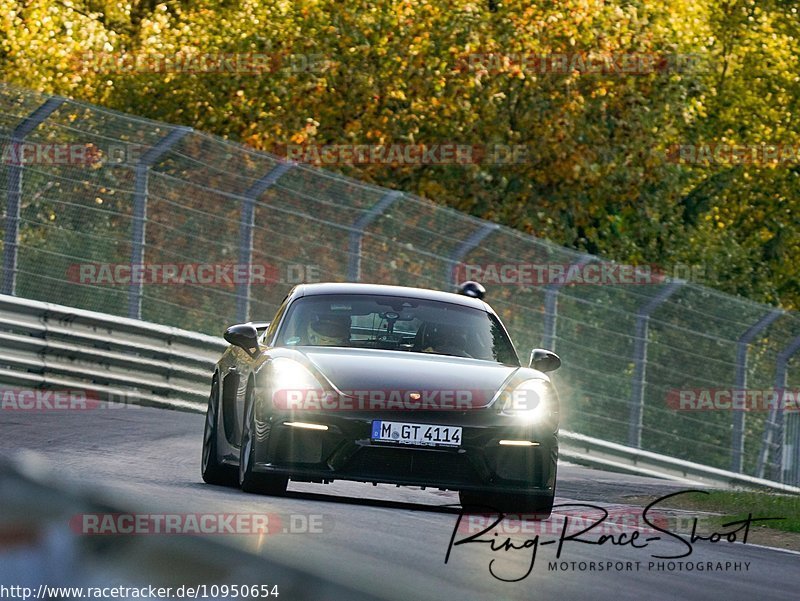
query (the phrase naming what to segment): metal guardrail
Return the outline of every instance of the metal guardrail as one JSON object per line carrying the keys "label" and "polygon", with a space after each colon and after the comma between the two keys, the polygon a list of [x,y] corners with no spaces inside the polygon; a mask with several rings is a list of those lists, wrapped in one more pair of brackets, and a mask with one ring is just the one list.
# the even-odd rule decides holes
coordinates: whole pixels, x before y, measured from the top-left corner
{"label": "metal guardrail", "polygon": [[559,454],[560,458],[586,466],[644,476],[664,478],[692,484],[728,488],[739,488],[767,490],[788,493],[800,494],[800,488],[764,479],[719,469],[634,448],[562,430],[559,435],[560,441]]}
{"label": "metal guardrail", "polygon": [[80,391],[104,401],[131,402],[139,405],[188,410],[204,410],[213,366],[226,345],[223,339],[146,322],[0,294],[0,382],[6,385],[33,388]]}
{"label": "metal guardrail", "polygon": [[[131,402],[138,405],[181,410],[199,413],[204,412],[213,365],[227,345],[223,339],[167,326],[0,294],[0,384],[32,388],[79,390],[94,394],[101,400]],[[800,488],[726,471],[633,448],[562,430],[560,456],[570,461],[599,468],[715,486],[755,488],[800,493]]]}

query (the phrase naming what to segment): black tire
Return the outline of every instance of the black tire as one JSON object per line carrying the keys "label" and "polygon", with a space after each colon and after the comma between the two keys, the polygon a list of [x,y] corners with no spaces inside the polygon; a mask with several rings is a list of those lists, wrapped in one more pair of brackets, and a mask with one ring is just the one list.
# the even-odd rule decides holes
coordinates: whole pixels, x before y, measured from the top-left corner
{"label": "black tire", "polygon": [[530,519],[543,520],[548,519],[551,515],[554,499],[553,495],[542,495],[508,494],[485,492],[459,491],[460,502],[464,511],[472,511],[486,513],[523,514]]}
{"label": "black tire", "polygon": [[237,482],[235,467],[220,463],[217,448],[217,437],[219,386],[216,374],[212,382],[205,422],[201,463],[201,476],[206,483],[227,486],[235,486]]}
{"label": "black tire", "polygon": [[243,422],[242,435],[240,447],[239,476],[239,485],[243,491],[251,493],[278,496],[285,494],[288,484],[288,477],[253,472],[252,468],[255,462],[255,424],[254,389],[251,382],[247,387],[245,406],[245,414]]}

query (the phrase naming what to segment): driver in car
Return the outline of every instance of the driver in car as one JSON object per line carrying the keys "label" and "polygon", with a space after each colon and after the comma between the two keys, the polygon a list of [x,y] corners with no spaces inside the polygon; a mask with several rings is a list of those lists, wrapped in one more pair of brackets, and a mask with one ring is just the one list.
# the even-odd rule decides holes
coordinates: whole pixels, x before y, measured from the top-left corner
{"label": "driver in car", "polygon": [[466,340],[456,331],[451,327],[441,324],[428,324],[425,333],[422,352],[461,356],[470,356],[465,352]]}
{"label": "driver in car", "polygon": [[312,320],[307,324],[307,336],[308,344],[314,346],[344,346],[349,342],[350,336],[350,318],[346,315],[324,315]]}

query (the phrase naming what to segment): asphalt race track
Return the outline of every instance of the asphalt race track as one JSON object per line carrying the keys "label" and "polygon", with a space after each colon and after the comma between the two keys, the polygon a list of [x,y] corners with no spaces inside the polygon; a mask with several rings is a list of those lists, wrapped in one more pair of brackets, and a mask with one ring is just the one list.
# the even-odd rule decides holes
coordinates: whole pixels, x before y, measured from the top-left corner
{"label": "asphalt race track", "polygon": [[[214,539],[385,599],[412,600],[600,599],[628,600],[795,599],[800,581],[800,554],[740,543],[696,541],[690,556],[679,559],[654,559],[652,555],[672,556],[684,554],[689,546],[636,520],[642,510],[624,505],[624,495],[664,495],[687,488],[672,482],[600,472],[570,465],[560,465],[556,504],[592,502],[623,518],[615,539],[598,546],[565,540],[559,561],[553,566],[566,508],[555,508],[553,517],[537,529],[511,534],[514,525],[506,521],[504,532],[493,538],[496,528],[481,536],[499,547],[508,535],[519,548],[529,540],[528,548],[492,551],[490,543],[454,545],[447,565],[445,558],[460,512],[455,493],[341,482],[327,485],[291,483],[286,498],[264,497],[202,483],[199,470],[203,415],[135,407],[131,408],[39,412],[3,411],[0,424],[2,457],[13,457],[25,449],[42,455],[54,469],[56,481],[78,482],[83,489],[95,489],[127,506],[168,513],[267,513],[278,531],[267,535],[214,535]],[[612,544],[623,537],[629,541],[637,530],[644,528],[635,544],[644,546],[646,537],[662,536],[641,549]],[[454,543],[482,530],[464,517]],[[533,569],[524,579],[530,564],[537,532],[539,544]],[[596,541],[606,531],[585,534],[586,540]],[[697,571],[709,565],[729,569]],[[597,566],[611,561],[611,568],[598,571]],[[572,508],[583,515],[592,510]]]}

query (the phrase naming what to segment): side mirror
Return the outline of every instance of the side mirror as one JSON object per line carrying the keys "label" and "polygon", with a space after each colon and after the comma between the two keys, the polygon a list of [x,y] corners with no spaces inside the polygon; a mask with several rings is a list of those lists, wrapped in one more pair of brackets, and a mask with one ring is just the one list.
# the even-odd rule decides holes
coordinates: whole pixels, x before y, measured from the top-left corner
{"label": "side mirror", "polygon": [[561,360],[554,352],[544,349],[537,348],[532,350],[530,356],[529,367],[536,369],[542,372],[548,372],[557,370],[561,365]]}
{"label": "side mirror", "polygon": [[224,339],[232,345],[240,347],[249,352],[253,349],[258,349],[258,332],[255,326],[251,323],[234,325],[228,328],[224,333]]}

